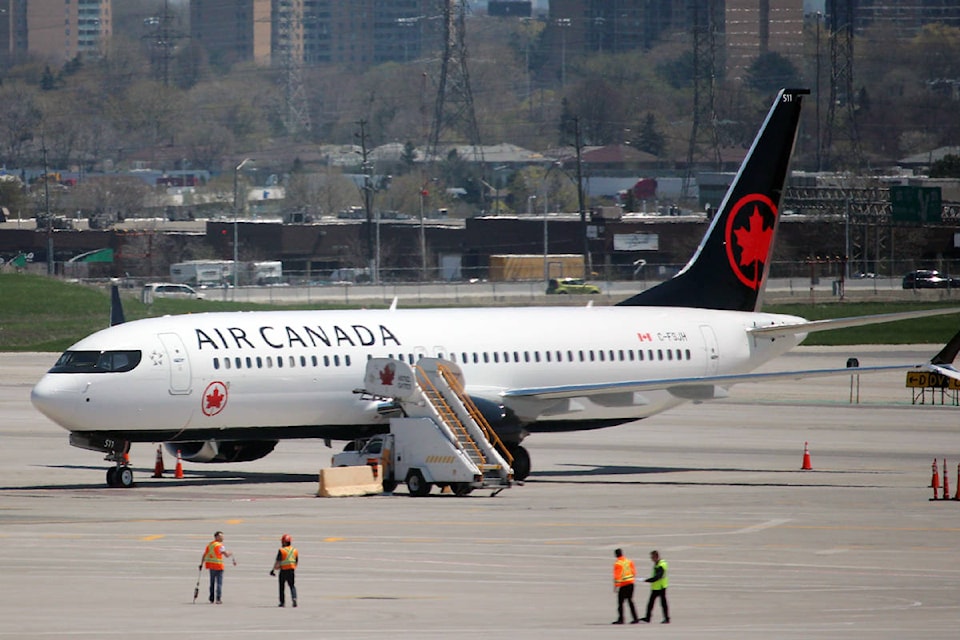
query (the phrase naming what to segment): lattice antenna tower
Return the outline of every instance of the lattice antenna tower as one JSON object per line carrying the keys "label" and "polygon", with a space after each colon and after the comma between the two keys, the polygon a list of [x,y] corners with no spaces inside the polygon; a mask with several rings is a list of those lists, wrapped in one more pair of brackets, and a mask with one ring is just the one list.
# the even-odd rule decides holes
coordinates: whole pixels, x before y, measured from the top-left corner
{"label": "lattice antenna tower", "polygon": [[855,96],[853,84],[854,36],[854,10],[855,0],[828,0],[827,5],[828,28],[830,41],[830,96],[822,152],[826,168],[831,168],[836,158],[832,148],[835,141],[840,140],[846,143],[856,167],[860,168],[863,164],[862,152],[855,117]]}
{"label": "lattice antenna tower", "polygon": [[148,40],[151,52],[152,63],[155,67],[157,75],[165,86],[170,84],[170,63],[178,41],[189,37],[188,35],[174,28],[175,15],[170,10],[168,0],[164,0],[162,14],[148,18],[144,21],[146,25],[155,26],[155,30],[142,37]]}
{"label": "lattice antenna tower", "polygon": [[276,43],[275,50],[278,54],[283,72],[282,80],[284,89],[285,113],[284,125],[290,135],[312,130],[308,103],[303,78],[303,62],[304,58],[303,43],[303,13],[304,9],[302,0],[276,0],[275,12]]}
{"label": "lattice antenna tower", "polygon": [[693,40],[694,87],[693,120],[690,133],[687,158],[687,164],[682,187],[683,196],[686,197],[693,174],[695,160],[707,153],[712,152],[718,171],[721,167],[720,145],[716,124],[715,100],[716,68],[716,40],[717,24],[715,11],[710,0],[691,0],[690,5]]}
{"label": "lattice antenna tower", "polygon": [[448,132],[458,132],[465,137],[474,150],[474,160],[482,162],[482,152],[480,148],[480,137],[469,78],[465,37],[465,19],[468,8],[468,0],[440,0],[443,24],[444,46],[428,152],[430,159],[435,157],[442,137]]}

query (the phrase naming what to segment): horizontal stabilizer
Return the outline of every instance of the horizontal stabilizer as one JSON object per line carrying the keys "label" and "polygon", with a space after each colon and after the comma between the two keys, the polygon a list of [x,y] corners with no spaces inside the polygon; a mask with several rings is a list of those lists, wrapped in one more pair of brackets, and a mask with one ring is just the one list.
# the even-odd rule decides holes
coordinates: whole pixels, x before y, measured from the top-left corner
{"label": "horizontal stabilizer", "polygon": [[[821,331],[855,327],[943,315],[947,315],[960,313],[960,307],[912,311],[811,321],[797,323],[748,328],[748,333],[755,336],[760,336],[773,338],[790,336]],[[960,337],[953,353],[954,358],[960,346]]]}

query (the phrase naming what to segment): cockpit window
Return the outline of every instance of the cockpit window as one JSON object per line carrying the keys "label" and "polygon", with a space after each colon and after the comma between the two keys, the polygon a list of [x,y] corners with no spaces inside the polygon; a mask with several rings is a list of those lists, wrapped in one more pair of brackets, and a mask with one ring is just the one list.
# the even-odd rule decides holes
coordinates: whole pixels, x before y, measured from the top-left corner
{"label": "cockpit window", "polygon": [[92,373],[125,372],[134,369],[139,363],[141,359],[141,351],[65,351],[49,373]]}

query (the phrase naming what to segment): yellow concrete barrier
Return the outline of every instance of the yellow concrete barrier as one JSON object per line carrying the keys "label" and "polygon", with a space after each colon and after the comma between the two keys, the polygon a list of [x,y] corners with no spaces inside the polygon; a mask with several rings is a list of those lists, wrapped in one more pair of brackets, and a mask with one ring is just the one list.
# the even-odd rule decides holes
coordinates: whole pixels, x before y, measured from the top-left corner
{"label": "yellow concrete barrier", "polygon": [[340,497],[378,494],[383,492],[380,466],[364,465],[356,466],[329,468],[320,469],[318,497]]}

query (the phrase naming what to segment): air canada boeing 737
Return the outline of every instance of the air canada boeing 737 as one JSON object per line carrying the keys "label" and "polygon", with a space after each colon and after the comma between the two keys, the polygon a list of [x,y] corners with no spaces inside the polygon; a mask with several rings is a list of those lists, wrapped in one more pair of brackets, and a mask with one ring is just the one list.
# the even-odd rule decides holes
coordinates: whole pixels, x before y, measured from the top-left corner
{"label": "air canada boeing 737", "polygon": [[[31,400],[39,411],[70,432],[71,445],[104,452],[117,464],[107,472],[108,485],[130,486],[134,480],[122,457],[132,442],[163,442],[195,463],[257,460],[271,452],[279,440],[295,438],[353,439],[387,431],[391,412],[385,400],[354,392],[362,384],[367,359],[392,358],[413,364],[422,356],[453,360],[463,371],[466,391],[513,455],[514,478],[521,480],[530,472],[530,457],[520,442],[530,433],[601,428],[649,417],[685,402],[723,397],[733,383],[845,374],[911,366],[753,373],[758,367],[798,345],[811,332],[959,311],[937,310],[809,322],[799,317],[759,311],[778,224],[778,212],[798,127],[804,89],[780,91],[695,254],[677,276],[612,306],[312,311],[216,312],[147,319],[118,324],[97,332],[70,347],[32,390]],[[960,346],[956,337],[932,361],[914,366],[957,377],[951,364]]]}

